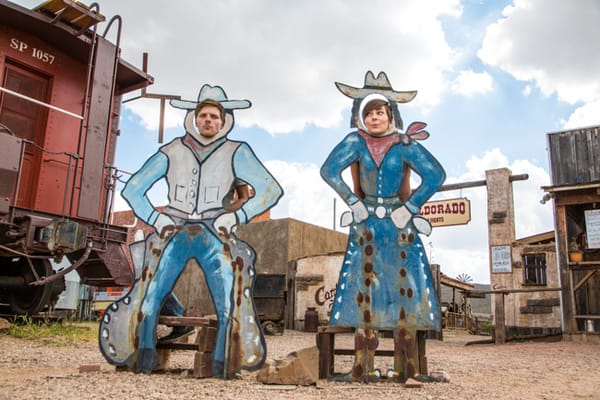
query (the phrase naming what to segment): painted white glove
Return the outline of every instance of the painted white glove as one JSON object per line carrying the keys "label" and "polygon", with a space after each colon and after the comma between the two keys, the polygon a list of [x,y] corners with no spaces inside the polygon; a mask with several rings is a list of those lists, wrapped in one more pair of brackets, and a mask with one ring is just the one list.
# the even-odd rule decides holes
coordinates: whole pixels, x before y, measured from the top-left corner
{"label": "painted white glove", "polygon": [[418,232],[428,236],[430,235],[432,231],[432,227],[430,223],[427,219],[420,216],[416,216],[414,217],[413,218],[413,223]]}
{"label": "painted white glove", "polygon": [[395,226],[400,229],[404,229],[409,221],[410,221],[412,217],[412,213],[408,209],[408,208],[404,205],[394,210],[391,214],[391,218]]}
{"label": "painted white glove", "polygon": [[160,213],[158,217],[154,223],[153,226],[159,236],[163,235],[166,236],[166,234],[163,234],[163,229],[167,228],[167,227],[171,226],[171,230],[174,230],[174,228],[176,224],[172,218],[166,214]]}
{"label": "painted white glove", "polygon": [[368,211],[366,207],[363,202],[359,200],[351,205],[350,206],[351,212],[344,212],[341,217],[340,226],[343,227],[350,225],[352,222],[356,223],[360,223],[368,218]]}
{"label": "painted white glove", "polygon": [[368,211],[365,205],[362,201],[361,202],[360,200],[355,203],[351,205],[350,206],[354,223],[359,223],[367,219],[368,217]]}
{"label": "painted white glove", "polygon": [[348,211],[346,211],[342,213],[340,220],[340,227],[345,227],[349,226],[352,222],[353,220],[352,216],[352,212]]}
{"label": "painted white glove", "polygon": [[237,225],[237,218],[234,212],[228,212],[222,214],[217,217],[213,223],[213,227],[221,234],[222,232],[222,228],[225,229],[228,234],[231,233],[232,229]]}
{"label": "painted white glove", "polygon": [[412,219],[413,224],[414,224],[417,231],[428,236],[432,233],[432,229],[431,225],[428,220],[418,215],[413,216],[405,205],[392,212],[391,217],[393,222],[395,226],[401,229],[405,228],[407,223]]}

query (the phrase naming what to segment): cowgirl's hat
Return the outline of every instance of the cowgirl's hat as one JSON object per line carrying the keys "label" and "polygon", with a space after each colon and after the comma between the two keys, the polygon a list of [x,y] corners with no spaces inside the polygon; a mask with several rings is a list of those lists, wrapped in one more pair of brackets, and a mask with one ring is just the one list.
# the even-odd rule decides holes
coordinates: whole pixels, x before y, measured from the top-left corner
{"label": "cowgirl's hat", "polygon": [[416,95],[418,91],[394,91],[385,72],[381,71],[375,79],[375,77],[372,71],[368,71],[365,76],[364,85],[362,88],[353,87],[339,82],[335,82],[336,87],[345,95],[354,99],[361,99],[370,94],[375,93],[381,94],[391,101],[398,103],[406,103],[411,101]]}
{"label": "cowgirl's hat", "polygon": [[201,87],[199,92],[197,101],[193,101],[174,99],[170,100],[170,103],[173,107],[186,110],[194,110],[199,103],[209,99],[217,101],[221,104],[226,111],[229,111],[237,109],[245,109],[251,107],[251,102],[248,100],[229,100],[223,89],[219,86],[213,86],[206,84]]}
{"label": "cowgirl's hat", "polygon": [[399,130],[403,130],[403,123],[396,103],[406,103],[411,101],[416,95],[418,91],[394,91],[385,72],[380,72],[376,78],[371,70],[366,72],[365,81],[363,88],[356,88],[339,82],[335,82],[336,87],[345,95],[353,99],[352,114],[350,125],[353,128],[357,127],[364,130],[364,127],[360,121],[360,114],[359,110],[362,100],[367,96],[371,94],[378,94],[383,95],[388,101],[392,112],[394,126]]}

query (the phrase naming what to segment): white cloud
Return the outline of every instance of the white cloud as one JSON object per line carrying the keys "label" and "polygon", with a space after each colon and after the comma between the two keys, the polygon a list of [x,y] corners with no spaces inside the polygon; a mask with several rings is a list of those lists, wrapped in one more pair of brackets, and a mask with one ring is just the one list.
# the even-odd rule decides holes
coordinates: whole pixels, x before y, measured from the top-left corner
{"label": "white cloud", "polygon": [[451,90],[456,93],[469,97],[477,94],[481,94],[491,92],[493,89],[493,78],[487,72],[477,73],[471,70],[465,70],[460,72],[457,78],[451,83]]}
{"label": "white cloud", "polygon": [[[471,202],[471,220],[468,225],[460,226],[435,228],[431,236],[423,239],[424,243],[431,242],[433,247],[433,262],[440,264],[442,272],[454,278],[461,273],[467,273],[477,282],[489,282],[488,234],[487,213],[487,189],[483,187],[466,189],[461,191],[443,192],[439,194],[444,198],[467,197]],[[549,185],[550,179],[544,169],[525,160],[516,160],[510,163],[507,157],[498,149],[492,149],[480,157],[474,155],[466,163],[467,171],[460,176],[447,178],[447,182],[467,182],[485,180],[485,171],[498,168],[510,168],[512,175],[529,174],[529,180],[513,182],[513,195],[515,211],[516,238],[524,237],[554,229],[551,203],[539,204],[543,194],[541,187]]]}
{"label": "white cloud", "polygon": [[565,123],[564,126],[565,129],[569,129],[582,127],[600,125],[600,98],[598,100],[588,103],[576,109]]}
{"label": "white cloud", "polygon": [[[146,193],[146,195],[150,200],[153,205],[157,207],[167,205],[168,201],[168,186],[165,179],[161,179],[154,184]],[[130,210],[131,208],[125,199],[121,196],[122,184],[118,191],[115,192],[115,196],[113,202],[113,210],[116,211]]]}
{"label": "white cloud", "polygon": [[600,3],[596,1],[582,0],[514,0],[512,5],[504,9],[503,18],[488,27],[478,56],[489,65],[497,67],[512,75],[518,80],[534,82],[545,95],[557,94],[559,98],[570,103],[594,101],[600,97],[600,76],[596,73],[600,68],[600,46],[598,40],[600,36]]}
{"label": "white cloud", "polygon": [[[140,99],[123,104],[128,108],[136,115],[140,118],[140,124],[146,129],[152,131],[157,131],[160,123],[160,100],[156,99]],[[164,109],[164,129],[176,127],[178,128],[182,126],[185,115],[185,111],[171,107],[167,102]]]}
{"label": "white cloud", "polygon": [[129,205],[121,195],[121,191],[119,191],[115,193],[115,197],[113,201],[113,211],[119,211],[130,210],[131,208]]}
{"label": "white cloud", "polygon": [[[157,0],[145,1],[143,8],[134,2],[107,0],[101,3],[101,11],[108,16],[119,14],[123,17],[122,44],[124,58],[137,65],[141,65],[141,52],[149,51],[149,73],[155,77],[155,83],[148,91],[155,93],[181,95],[184,99],[195,100],[201,85],[205,83],[222,85],[230,98],[252,100],[252,109],[235,114],[241,127],[256,124],[273,133],[300,130],[309,123],[323,127],[337,126],[341,121],[343,109],[351,105],[350,100],[337,91],[333,82],[338,81],[361,87],[367,70],[386,71],[395,90],[419,90],[419,94],[410,106],[426,109],[438,104],[440,95],[446,86],[444,73],[452,70],[456,58],[445,39],[439,15],[455,17],[461,14],[460,0],[437,1],[434,5],[419,1],[378,0],[369,2],[334,0],[323,2],[282,2],[274,0],[233,1],[225,0],[216,2],[180,1],[169,3],[169,8]],[[147,105],[130,103],[131,107],[143,117],[146,126],[154,126],[157,116],[157,110],[143,110]],[[365,23],[365,15],[377,16],[377,23]],[[167,114],[167,126],[178,126],[178,122],[172,122]]]}
{"label": "white cloud", "polygon": [[515,216],[516,234],[517,238],[525,237],[536,234],[553,230],[554,228],[552,207],[551,203],[541,204],[540,202],[544,194],[542,187],[550,185],[550,176],[543,168],[532,163],[526,160],[516,160],[509,167],[515,175],[522,174],[526,174],[530,177],[524,181],[515,181],[513,184],[515,208]]}
{"label": "white cloud", "polygon": [[[457,248],[437,248],[435,242],[429,242],[433,245],[426,245],[428,253],[432,255],[433,261],[430,263],[440,264],[441,272],[450,277],[454,278],[463,273],[469,275],[475,283],[489,283],[490,279],[488,266],[489,259],[487,247],[475,248],[467,249],[463,247]],[[426,238],[423,243],[428,243]]]}
{"label": "white cloud", "polygon": [[491,169],[506,167],[508,166],[508,158],[497,148],[487,151],[481,158],[474,155],[466,162],[467,172],[463,175],[463,179],[473,176],[478,176],[482,179],[485,179],[484,171]]}
{"label": "white cloud", "polygon": [[339,230],[339,218],[342,212],[349,209],[341,199],[322,179],[319,172],[320,167],[313,164],[290,163],[282,161],[267,161],[265,165],[284,189],[284,195],[277,205],[271,212],[271,218],[293,218],[327,228],[332,229],[334,218],[334,199],[336,199],[336,218],[335,227]]}

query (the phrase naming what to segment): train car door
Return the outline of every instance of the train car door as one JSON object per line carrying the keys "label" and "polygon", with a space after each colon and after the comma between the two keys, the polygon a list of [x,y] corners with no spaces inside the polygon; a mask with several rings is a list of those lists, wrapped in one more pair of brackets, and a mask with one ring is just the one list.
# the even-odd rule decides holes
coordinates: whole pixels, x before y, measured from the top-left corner
{"label": "train car door", "polygon": [[[36,187],[37,188],[44,141],[47,111],[44,107],[27,100],[3,92],[0,97],[0,123],[4,124],[17,136],[32,142],[25,145],[18,194],[16,203],[18,207],[35,208]],[[15,64],[7,61],[2,79],[2,87],[47,103],[50,84],[50,78]]]}

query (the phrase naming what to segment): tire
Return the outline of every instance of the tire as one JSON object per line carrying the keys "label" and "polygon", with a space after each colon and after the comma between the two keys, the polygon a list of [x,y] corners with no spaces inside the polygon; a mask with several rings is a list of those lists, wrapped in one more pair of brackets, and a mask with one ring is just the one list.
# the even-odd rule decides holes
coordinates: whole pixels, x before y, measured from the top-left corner
{"label": "tire", "polygon": [[[29,286],[11,289],[7,294],[7,299],[12,312],[19,315],[32,315],[41,311],[47,306],[56,302],[60,294],[65,288],[64,278],[49,284],[38,286]],[[9,265],[5,265],[10,275],[15,276],[22,276],[27,284],[34,281],[35,277],[31,270],[28,262],[26,258],[22,257],[15,261],[8,259]],[[32,259],[31,261],[39,277],[45,277],[55,274],[49,261],[45,259]],[[7,261],[5,257],[2,262]]]}
{"label": "tire", "polygon": [[277,329],[277,328],[276,324],[272,321],[266,320],[268,321],[264,321],[261,325],[264,333],[268,335],[273,335],[276,333]]}

